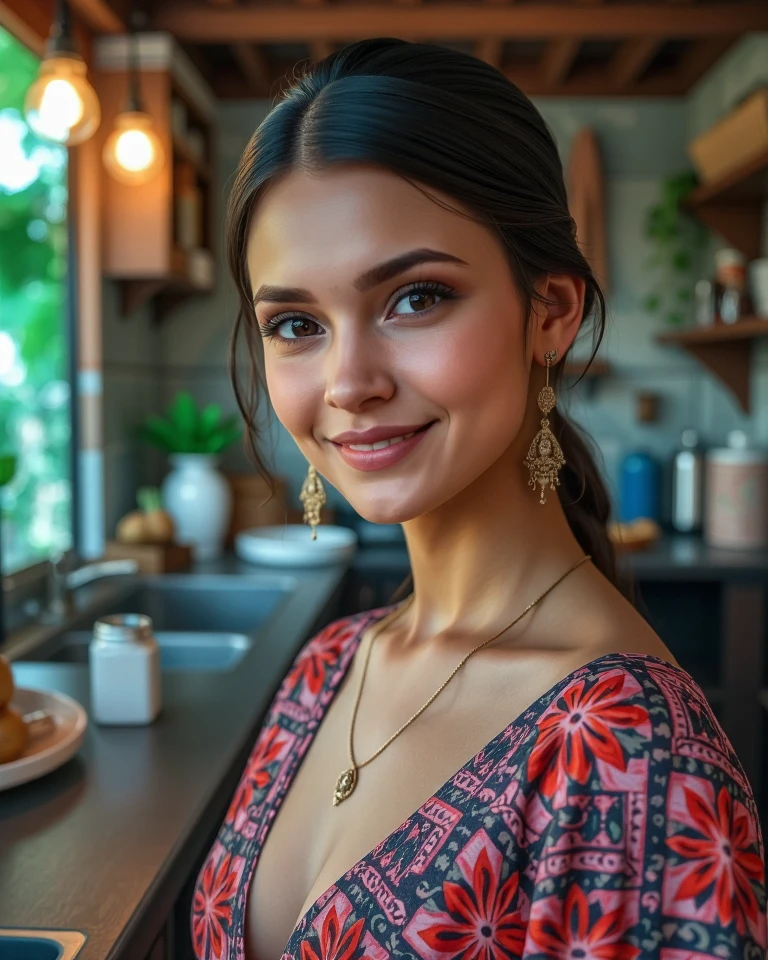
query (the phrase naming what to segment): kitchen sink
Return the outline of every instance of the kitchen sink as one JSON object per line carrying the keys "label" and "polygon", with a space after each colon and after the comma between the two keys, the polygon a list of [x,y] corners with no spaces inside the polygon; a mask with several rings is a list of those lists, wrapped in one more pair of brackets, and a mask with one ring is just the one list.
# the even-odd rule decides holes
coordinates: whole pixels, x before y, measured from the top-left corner
{"label": "kitchen sink", "polygon": [[88,664],[88,649],[95,620],[111,614],[141,614],[149,616],[160,648],[161,668],[166,671],[227,671],[235,668],[251,648],[261,630],[298,588],[299,582],[295,577],[276,574],[212,574],[201,573],[138,578],[109,599],[84,607],[71,623],[21,655],[20,660]]}
{"label": "kitchen sink", "polygon": [[70,931],[0,928],[0,959],[5,960],[73,960],[80,951],[86,940],[84,935],[76,931]]}
{"label": "kitchen sink", "polygon": [[[192,633],[184,632],[154,631],[159,646],[161,669],[165,671],[199,671],[226,672],[236,667],[252,646],[252,638],[244,634],[204,631]],[[29,659],[80,664],[89,664],[89,646],[92,636],[91,631],[68,631],[58,635],[31,655]],[[0,960],[4,959],[0,953]]]}
{"label": "kitchen sink", "polygon": [[[253,634],[270,618],[280,603],[296,590],[297,582],[293,577],[271,576],[248,576],[194,574],[166,576],[140,581],[134,589],[104,610],[103,614],[126,613],[144,614],[151,617],[155,631],[218,632]],[[90,629],[92,623],[82,624]]]}

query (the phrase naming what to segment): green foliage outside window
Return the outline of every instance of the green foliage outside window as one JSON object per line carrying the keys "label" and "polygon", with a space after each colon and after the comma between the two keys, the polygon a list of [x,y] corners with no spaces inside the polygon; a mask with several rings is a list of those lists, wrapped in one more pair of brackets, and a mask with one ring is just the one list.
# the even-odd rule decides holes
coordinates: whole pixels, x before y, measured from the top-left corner
{"label": "green foliage outside window", "polygon": [[24,123],[23,98],[38,69],[39,60],[6,31],[0,28],[0,457],[16,457],[15,475],[0,491],[2,515],[3,567],[6,572],[29,564],[71,544],[70,403],[66,325],[67,213],[67,150],[38,140]]}

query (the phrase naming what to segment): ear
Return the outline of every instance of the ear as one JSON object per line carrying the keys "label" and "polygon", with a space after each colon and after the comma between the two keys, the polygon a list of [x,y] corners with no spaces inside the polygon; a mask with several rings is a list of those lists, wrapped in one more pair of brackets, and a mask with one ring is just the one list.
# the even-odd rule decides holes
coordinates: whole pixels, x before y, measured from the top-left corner
{"label": "ear", "polygon": [[553,274],[547,276],[539,288],[542,300],[534,301],[531,343],[535,362],[543,366],[545,354],[551,351],[557,351],[557,358],[562,359],[576,337],[582,323],[586,285],[582,278],[565,274]]}

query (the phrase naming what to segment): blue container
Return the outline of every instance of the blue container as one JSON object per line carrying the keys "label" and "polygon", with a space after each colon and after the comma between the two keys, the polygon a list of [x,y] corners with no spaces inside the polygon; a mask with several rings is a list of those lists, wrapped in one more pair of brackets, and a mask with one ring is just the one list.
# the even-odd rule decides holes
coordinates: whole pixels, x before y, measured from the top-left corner
{"label": "blue container", "polygon": [[627,455],[622,462],[620,477],[620,520],[625,523],[641,518],[648,518],[658,522],[660,518],[660,488],[661,472],[658,464],[647,452],[636,451]]}

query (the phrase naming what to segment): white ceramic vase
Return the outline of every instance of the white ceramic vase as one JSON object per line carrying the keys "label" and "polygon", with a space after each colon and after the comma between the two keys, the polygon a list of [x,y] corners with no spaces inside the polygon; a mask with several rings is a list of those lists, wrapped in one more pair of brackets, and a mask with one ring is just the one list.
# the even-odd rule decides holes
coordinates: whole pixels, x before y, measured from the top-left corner
{"label": "white ceramic vase", "polygon": [[179,543],[192,545],[195,560],[210,560],[221,555],[231,514],[232,498],[230,486],[222,474],[216,469],[217,457],[207,454],[176,454],[169,457],[173,468],[163,481],[162,492],[164,507],[172,516],[176,526],[176,539]]}

